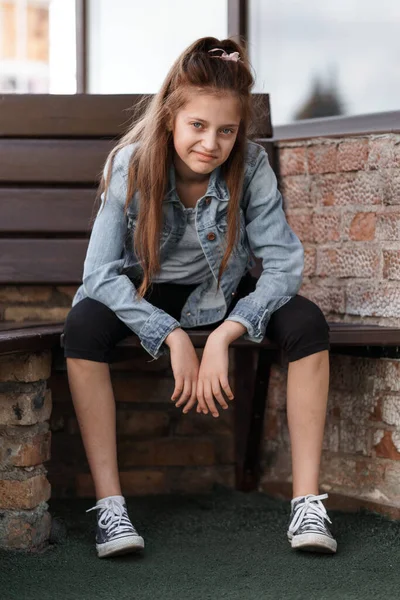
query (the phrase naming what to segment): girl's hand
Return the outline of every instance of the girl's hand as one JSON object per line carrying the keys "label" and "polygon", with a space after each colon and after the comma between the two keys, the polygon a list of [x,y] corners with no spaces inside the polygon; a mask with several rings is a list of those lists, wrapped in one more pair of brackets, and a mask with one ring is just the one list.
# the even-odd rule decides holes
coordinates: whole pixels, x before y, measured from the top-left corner
{"label": "girl's hand", "polygon": [[214,402],[214,397],[223,409],[227,409],[228,405],[222,393],[224,391],[229,400],[233,400],[234,396],[230,387],[228,379],[229,353],[228,355],[229,343],[225,336],[220,336],[217,329],[209,336],[204,350],[199,373],[197,385],[197,397],[198,401],[197,412],[203,412],[207,414],[209,409],[213,417],[218,417],[219,413]]}
{"label": "girl's hand", "polygon": [[199,369],[199,361],[193,345],[187,333],[178,327],[166,337],[165,343],[170,347],[171,363],[175,381],[175,388],[171,398],[172,402],[177,400],[175,407],[186,405],[182,413],[186,413],[195,405],[197,398],[197,381]]}

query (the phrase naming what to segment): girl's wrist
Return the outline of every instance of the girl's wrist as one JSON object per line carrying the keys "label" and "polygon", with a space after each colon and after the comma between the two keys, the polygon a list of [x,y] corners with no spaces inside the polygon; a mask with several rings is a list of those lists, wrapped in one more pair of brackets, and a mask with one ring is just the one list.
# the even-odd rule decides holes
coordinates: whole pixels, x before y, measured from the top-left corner
{"label": "girl's wrist", "polygon": [[176,327],[165,339],[164,342],[169,348],[177,342],[182,339],[182,334],[186,334],[185,333],[180,327]]}
{"label": "girl's wrist", "polygon": [[216,329],[213,332],[210,336],[228,345],[243,335],[247,331],[245,327],[241,324],[237,322],[233,321],[226,320]]}

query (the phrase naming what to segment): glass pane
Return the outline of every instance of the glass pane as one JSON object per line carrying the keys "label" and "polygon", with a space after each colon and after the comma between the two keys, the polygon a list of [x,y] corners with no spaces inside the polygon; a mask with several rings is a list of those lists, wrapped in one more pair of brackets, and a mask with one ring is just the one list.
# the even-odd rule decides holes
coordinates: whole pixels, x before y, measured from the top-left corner
{"label": "glass pane", "polygon": [[0,5],[0,92],[29,93],[76,93],[76,49],[75,0],[1,0]]}
{"label": "glass pane", "polygon": [[270,0],[250,0],[249,33],[250,56],[257,75],[257,90],[271,93],[272,117],[274,124],[288,123],[300,118],[308,118],[341,114],[351,115],[396,110],[400,110],[400,0],[325,0],[281,0],[277,3]]}
{"label": "glass pane", "polygon": [[15,6],[8,2],[0,2],[0,9],[2,17],[1,21],[3,34],[0,38],[1,40],[0,59],[10,59],[16,58],[17,47],[16,40],[16,27]]}

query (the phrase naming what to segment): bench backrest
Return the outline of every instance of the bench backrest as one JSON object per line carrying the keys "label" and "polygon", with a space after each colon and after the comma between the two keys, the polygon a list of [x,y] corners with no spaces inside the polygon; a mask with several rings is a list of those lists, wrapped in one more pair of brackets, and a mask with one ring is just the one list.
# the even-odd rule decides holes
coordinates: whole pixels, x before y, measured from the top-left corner
{"label": "bench backrest", "polygon": [[[66,96],[46,95],[0,95],[0,284],[76,284],[81,281],[83,264],[86,251],[97,186],[106,157],[118,138],[128,127],[132,114],[131,110],[142,96],[136,95],[81,95]],[[267,141],[272,135],[268,95],[264,94],[257,98],[258,111],[255,125],[256,139],[263,143],[272,158],[272,143]]]}

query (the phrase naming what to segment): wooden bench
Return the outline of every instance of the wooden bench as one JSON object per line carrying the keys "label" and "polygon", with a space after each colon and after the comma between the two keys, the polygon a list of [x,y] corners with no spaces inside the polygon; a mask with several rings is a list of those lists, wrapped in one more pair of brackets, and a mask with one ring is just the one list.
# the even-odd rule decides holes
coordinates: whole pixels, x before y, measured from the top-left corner
{"label": "wooden bench", "polygon": [[[100,96],[82,95],[64,96],[0,96],[0,285],[35,284],[55,285],[80,284],[98,178],[106,157],[131,118],[129,108],[137,102],[138,96]],[[280,357],[277,348],[266,339],[259,345],[240,339],[232,344],[235,356],[235,456],[237,489],[249,490],[256,489],[259,475],[259,455],[271,363]],[[332,351],[363,356],[400,356],[400,329],[350,324],[331,324]],[[59,354],[63,323],[28,323],[21,325],[4,323],[0,325],[0,354],[50,349]],[[273,168],[279,170],[274,160],[268,96],[260,98],[262,108],[258,119],[257,138],[267,148]],[[135,335],[119,343],[117,358],[139,350],[141,344]],[[194,330],[189,332],[195,347],[203,348],[209,332]]]}

